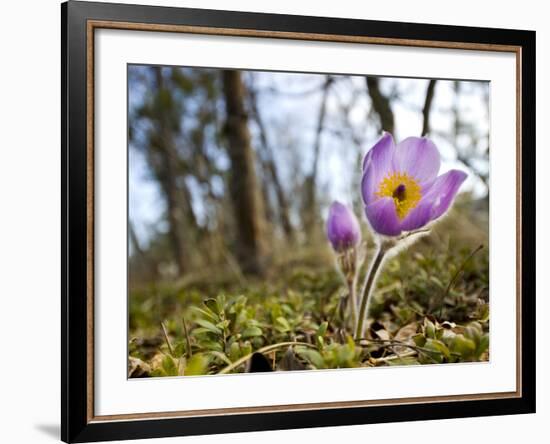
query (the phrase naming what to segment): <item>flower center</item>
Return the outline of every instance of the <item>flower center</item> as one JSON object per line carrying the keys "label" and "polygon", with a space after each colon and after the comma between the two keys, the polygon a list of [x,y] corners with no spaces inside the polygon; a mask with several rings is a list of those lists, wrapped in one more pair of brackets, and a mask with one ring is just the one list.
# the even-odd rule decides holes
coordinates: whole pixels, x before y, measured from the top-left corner
{"label": "flower center", "polygon": [[379,197],[391,197],[393,198],[397,214],[400,219],[403,219],[412,209],[416,207],[422,196],[421,193],[421,188],[417,181],[406,173],[399,173],[395,172],[389,174],[380,182],[378,190],[376,194]]}
{"label": "flower center", "polygon": [[401,184],[394,190],[393,195],[394,199],[396,199],[400,201],[400,202],[405,200],[406,198],[406,188],[404,184]]}

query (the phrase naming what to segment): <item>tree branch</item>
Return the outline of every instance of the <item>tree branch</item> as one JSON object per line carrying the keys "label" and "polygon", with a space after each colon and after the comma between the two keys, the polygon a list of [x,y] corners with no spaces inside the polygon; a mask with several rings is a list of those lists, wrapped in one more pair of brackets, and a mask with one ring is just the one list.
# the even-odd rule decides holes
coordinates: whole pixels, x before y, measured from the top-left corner
{"label": "tree branch", "polygon": [[389,98],[382,94],[379,85],[379,78],[367,76],[366,81],[368,92],[372,102],[372,106],[374,110],[379,117],[380,118],[381,130],[386,131],[392,134],[394,133],[394,117]]}
{"label": "tree branch", "polygon": [[257,103],[257,92],[253,86],[249,86],[248,91],[249,99],[252,116],[258,128],[259,132],[260,143],[262,150],[261,162],[264,169],[270,177],[274,188],[278,206],[278,213],[281,224],[287,238],[292,238],[293,234],[293,229],[289,215],[289,205],[278,175],[276,166],[270,144],[268,140],[267,130],[265,126],[264,122]]}
{"label": "tree branch", "polygon": [[423,118],[423,123],[421,136],[423,137],[430,132],[430,118],[431,108],[434,96],[435,88],[437,80],[431,79],[428,84],[425,100],[422,112]]}

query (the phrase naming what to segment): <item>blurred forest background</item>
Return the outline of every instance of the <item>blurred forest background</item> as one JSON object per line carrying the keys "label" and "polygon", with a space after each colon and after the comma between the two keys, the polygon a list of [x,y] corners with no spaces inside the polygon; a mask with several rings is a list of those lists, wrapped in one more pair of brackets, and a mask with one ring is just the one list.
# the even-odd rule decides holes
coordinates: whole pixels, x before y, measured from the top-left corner
{"label": "blurred forest background", "polygon": [[[128,72],[129,128],[129,326],[130,376],[186,375],[250,370],[251,353],[284,341],[311,343],[311,347],[280,348],[264,353],[270,360],[269,369],[329,368],[387,364],[395,360],[402,364],[488,359],[488,336],[489,83],[481,82],[392,78],[129,65]],[[391,261],[381,277],[371,312],[374,317],[369,334],[375,340],[384,337],[410,343],[401,350],[349,342],[344,320],[338,319],[337,308],[344,286],[334,267],[334,259],[325,235],[325,220],[329,204],[336,199],[348,204],[364,220],[360,191],[361,159],[384,131],[392,133],[397,142],[408,136],[428,136],[438,145],[442,158],[442,172],[455,167],[470,173],[450,215],[427,237]],[[427,341],[416,347],[433,348],[433,352],[414,351],[411,338],[421,333]],[[368,254],[373,250],[365,222],[363,225]]]}

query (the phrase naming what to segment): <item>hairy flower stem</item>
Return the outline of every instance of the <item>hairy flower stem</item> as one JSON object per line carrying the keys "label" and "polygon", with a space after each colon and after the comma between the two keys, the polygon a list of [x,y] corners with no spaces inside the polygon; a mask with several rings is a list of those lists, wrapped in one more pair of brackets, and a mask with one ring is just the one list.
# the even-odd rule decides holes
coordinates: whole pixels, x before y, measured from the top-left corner
{"label": "hairy flower stem", "polygon": [[349,304],[352,318],[353,322],[353,325],[356,325],[357,321],[357,307],[356,284],[356,280],[354,277],[352,280],[348,280],[347,285],[348,283],[349,299]]}
{"label": "hairy flower stem", "polygon": [[340,271],[347,288],[347,294],[342,299],[338,310],[343,322],[347,316],[351,316],[352,323],[351,328],[354,328],[357,322],[357,311],[358,307],[357,298],[357,282],[359,261],[356,247],[352,247],[337,256],[336,260],[337,268]]}
{"label": "hairy flower stem", "polygon": [[355,338],[357,340],[361,339],[364,335],[364,322],[368,313],[368,309],[373,291],[379,271],[386,253],[388,250],[388,245],[382,242],[378,247],[374,258],[371,263],[365,279],[361,294],[359,315],[357,319]]}

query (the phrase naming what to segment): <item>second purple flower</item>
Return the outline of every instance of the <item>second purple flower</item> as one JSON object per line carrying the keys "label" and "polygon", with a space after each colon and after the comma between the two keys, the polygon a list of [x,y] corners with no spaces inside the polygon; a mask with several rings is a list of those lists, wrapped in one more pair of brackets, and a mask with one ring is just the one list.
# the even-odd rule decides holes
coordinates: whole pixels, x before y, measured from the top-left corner
{"label": "second purple flower", "polygon": [[329,211],[329,214],[327,222],[327,236],[334,250],[340,252],[357,245],[361,239],[361,234],[359,222],[352,211],[345,205],[336,201],[331,204]]}

